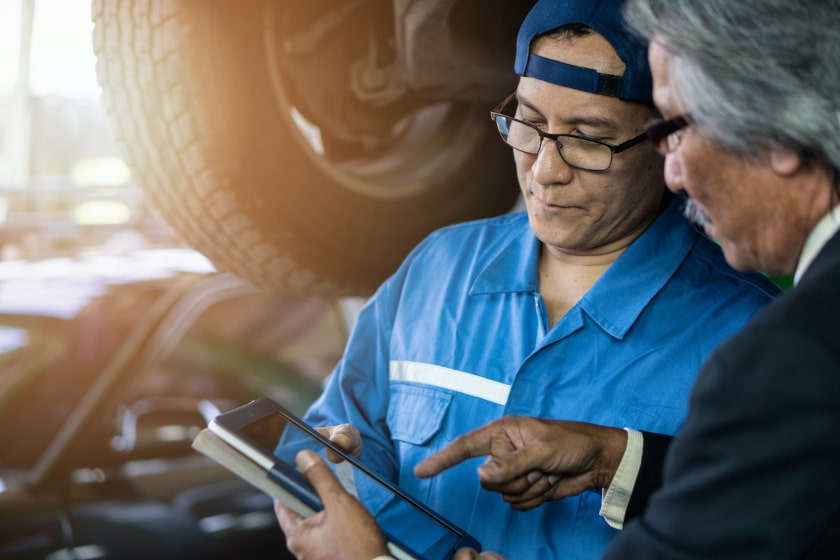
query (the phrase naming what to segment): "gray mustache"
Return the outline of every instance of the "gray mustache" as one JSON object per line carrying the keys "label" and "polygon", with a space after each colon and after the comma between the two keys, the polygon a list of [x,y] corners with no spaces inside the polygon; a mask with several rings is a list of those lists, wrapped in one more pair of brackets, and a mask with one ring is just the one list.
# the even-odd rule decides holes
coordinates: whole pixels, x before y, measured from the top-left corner
{"label": "gray mustache", "polygon": [[705,226],[711,222],[710,218],[699,206],[694,200],[689,198],[686,202],[683,209],[683,215],[691,222],[701,227]]}

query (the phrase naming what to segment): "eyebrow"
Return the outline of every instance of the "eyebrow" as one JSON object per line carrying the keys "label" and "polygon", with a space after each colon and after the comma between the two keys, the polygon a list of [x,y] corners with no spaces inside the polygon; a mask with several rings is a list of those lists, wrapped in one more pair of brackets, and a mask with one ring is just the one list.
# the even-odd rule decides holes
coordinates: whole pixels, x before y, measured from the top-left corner
{"label": "eyebrow", "polygon": [[[605,129],[609,131],[617,131],[621,129],[621,125],[616,120],[605,117],[586,115],[581,115],[564,121],[564,123],[571,125],[586,125],[601,129]],[[519,105],[544,117],[543,113],[535,106],[527,100],[520,97],[517,92],[516,99]]]}

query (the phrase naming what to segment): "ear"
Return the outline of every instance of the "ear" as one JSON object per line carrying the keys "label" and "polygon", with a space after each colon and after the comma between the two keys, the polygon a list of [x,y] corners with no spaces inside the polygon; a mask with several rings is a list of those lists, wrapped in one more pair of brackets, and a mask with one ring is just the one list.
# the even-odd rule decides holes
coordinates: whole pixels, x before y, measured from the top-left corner
{"label": "ear", "polygon": [[795,174],[803,165],[803,161],[800,155],[788,148],[777,148],[770,151],[770,165],[774,172],[782,176],[789,176]]}

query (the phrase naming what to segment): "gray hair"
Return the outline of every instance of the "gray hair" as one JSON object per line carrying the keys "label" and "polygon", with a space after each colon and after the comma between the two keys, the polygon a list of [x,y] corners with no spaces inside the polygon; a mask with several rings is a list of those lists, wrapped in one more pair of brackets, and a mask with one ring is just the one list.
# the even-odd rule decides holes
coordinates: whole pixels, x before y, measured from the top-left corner
{"label": "gray hair", "polygon": [[704,134],[724,148],[748,156],[756,156],[769,149],[783,147],[795,150],[808,160],[824,164],[836,172],[840,167],[840,0],[629,0],[624,10],[629,25],[646,38],[659,40],[672,55],[669,71],[672,90],[689,110]]}

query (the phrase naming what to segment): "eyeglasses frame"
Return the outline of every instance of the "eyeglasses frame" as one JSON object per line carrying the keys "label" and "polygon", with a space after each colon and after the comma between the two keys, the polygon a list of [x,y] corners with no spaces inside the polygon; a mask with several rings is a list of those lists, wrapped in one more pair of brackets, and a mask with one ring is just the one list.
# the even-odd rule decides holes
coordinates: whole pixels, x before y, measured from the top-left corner
{"label": "eyeglasses frame", "polygon": [[[546,138],[552,140],[556,146],[561,157],[566,164],[575,168],[590,171],[607,171],[612,164],[612,155],[620,153],[645,141],[648,137],[647,131],[620,144],[616,145],[600,140],[580,135],[547,133],[541,130],[533,124],[503,113],[502,111],[511,101],[516,94],[516,89],[504,97],[490,113],[490,119],[498,127],[497,118],[501,117],[529,127],[537,133],[540,139],[540,143],[535,152],[527,151],[511,146],[518,151],[531,155],[538,155]],[[565,137],[588,141],[607,147],[611,153],[609,165],[602,169],[590,169],[569,163],[562,154],[562,145],[558,140]]]}
{"label": "eyeglasses frame", "polygon": [[668,119],[657,119],[645,125],[646,132],[657,152],[662,155],[666,155],[674,151],[679,145],[680,136],[676,136],[676,141],[673,146],[669,145],[669,139],[677,133],[694,124],[690,113],[684,113]]}

